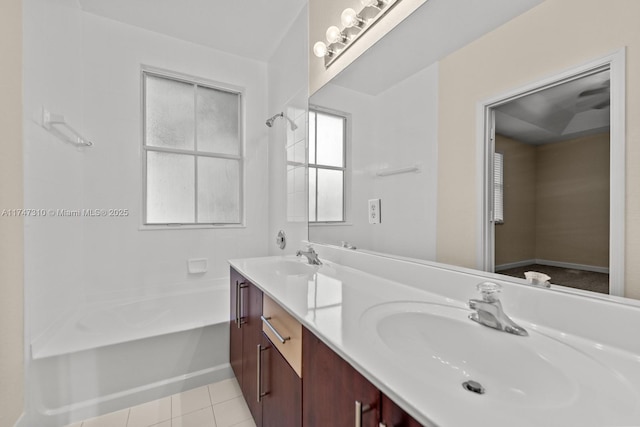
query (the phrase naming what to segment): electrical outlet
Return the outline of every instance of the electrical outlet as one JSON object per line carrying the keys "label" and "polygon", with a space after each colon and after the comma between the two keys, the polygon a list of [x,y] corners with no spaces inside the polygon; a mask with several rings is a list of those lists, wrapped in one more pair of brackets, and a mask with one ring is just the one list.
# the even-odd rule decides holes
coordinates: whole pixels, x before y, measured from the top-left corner
{"label": "electrical outlet", "polygon": [[377,224],[381,223],[381,199],[370,199],[368,202],[368,212],[369,224]]}

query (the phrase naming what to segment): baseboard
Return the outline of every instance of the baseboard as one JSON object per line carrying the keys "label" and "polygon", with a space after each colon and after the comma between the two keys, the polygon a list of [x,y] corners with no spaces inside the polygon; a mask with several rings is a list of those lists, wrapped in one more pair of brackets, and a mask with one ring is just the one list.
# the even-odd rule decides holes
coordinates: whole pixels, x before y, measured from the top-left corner
{"label": "baseboard", "polygon": [[509,269],[522,267],[538,263],[536,259],[527,259],[529,260],[525,260],[508,263],[503,264],[495,266],[495,272],[500,272],[498,271]]}
{"label": "baseboard", "polygon": [[495,267],[495,272],[499,272],[503,270],[522,267],[535,264],[571,269],[586,271],[609,274],[609,268],[582,264],[562,262],[542,259],[528,259],[530,260],[517,261],[515,262],[502,264]]}
{"label": "baseboard", "polygon": [[603,267],[572,263],[561,262],[548,260],[539,259],[535,261],[537,264],[563,268],[594,272],[600,273],[609,274],[609,267]]}

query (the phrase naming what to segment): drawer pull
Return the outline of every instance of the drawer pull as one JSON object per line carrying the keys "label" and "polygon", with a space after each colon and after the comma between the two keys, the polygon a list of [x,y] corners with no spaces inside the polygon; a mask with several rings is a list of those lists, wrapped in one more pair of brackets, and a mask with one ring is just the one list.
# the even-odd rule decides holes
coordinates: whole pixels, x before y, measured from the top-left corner
{"label": "drawer pull", "polygon": [[242,295],[242,289],[249,287],[245,282],[241,282],[236,281],[236,316],[235,321],[237,328],[241,328],[243,323],[245,323],[243,319],[242,310],[243,306]]}
{"label": "drawer pull", "polygon": [[261,355],[263,351],[267,350],[271,347],[262,347],[259,343],[257,346],[257,402],[260,403],[262,398],[270,393],[266,392],[262,392],[262,359]]}
{"label": "drawer pull", "polygon": [[283,337],[274,327],[269,321],[270,319],[271,321],[271,317],[260,316],[263,322],[273,333],[282,344],[283,344],[287,343],[285,342],[291,339],[291,337]]}
{"label": "drawer pull", "polygon": [[370,410],[374,408],[370,405],[364,405],[359,401],[355,401],[355,427],[362,427],[362,421],[363,413],[370,411]]}

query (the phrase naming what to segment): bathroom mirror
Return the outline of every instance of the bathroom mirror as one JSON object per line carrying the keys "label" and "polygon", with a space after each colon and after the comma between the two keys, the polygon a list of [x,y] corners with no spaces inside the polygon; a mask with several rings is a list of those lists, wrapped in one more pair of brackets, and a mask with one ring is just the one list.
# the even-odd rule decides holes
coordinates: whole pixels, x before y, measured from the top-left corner
{"label": "bathroom mirror", "polygon": [[[439,142],[439,119],[444,103],[439,99],[440,59],[514,18],[540,1],[523,2],[495,18],[483,28],[471,26],[472,17],[453,20],[440,2],[426,3],[337,76],[309,98],[309,240],[394,256],[449,263],[464,267],[479,268],[481,262],[455,261],[455,256],[442,257],[438,244],[443,234],[441,216],[456,218],[462,214],[456,209],[445,211],[437,205],[444,199],[475,198],[482,188],[482,176],[476,174],[462,195],[456,184],[449,187],[437,169],[447,167],[453,175],[456,167],[465,168],[464,164],[442,163]],[[605,161],[595,165],[584,160],[585,168],[594,170],[602,180],[592,185],[603,190],[597,196],[606,203],[609,192],[609,72],[605,69],[598,74],[588,72],[585,79],[562,90],[551,91],[549,115],[562,119],[544,121],[540,115],[526,119],[521,115],[530,105],[505,105],[497,110],[498,143],[493,151],[506,156],[499,160],[505,172],[522,163],[522,157],[510,158],[515,140],[530,147],[528,152],[550,150],[552,145],[566,151],[573,145],[592,145],[590,154],[574,154],[578,158],[591,155]],[[567,257],[557,253],[551,261],[529,249],[529,254],[516,257],[508,243],[521,238],[523,234],[504,235],[519,214],[513,210],[513,185],[519,176],[504,186],[510,186],[504,221],[496,221],[497,230],[496,265],[504,258],[506,263],[485,268],[524,279],[524,271],[533,270],[549,274],[552,283],[594,292],[609,293],[609,265],[581,263],[579,256]],[[481,238],[477,230],[466,229],[462,223],[455,239],[462,252],[476,252]],[[598,231],[608,232],[608,205],[600,204],[598,210]],[[496,92],[487,91],[477,103],[526,84],[525,78]],[[600,258],[606,260],[609,253],[606,235],[598,240]],[[527,134],[533,122],[550,131],[546,140],[537,133]],[[595,226],[587,221],[580,231],[593,237]],[[540,109],[546,95],[541,90],[533,109]],[[539,167],[541,176],[550,177],[550,163]],[[423,45],[436,34],[440,45],[436,47]],[[459,152],[467,161],[477,153]],[[534,234],[525,235],[529,242],[542,238]],[[474,141],[466,145],[481,151]],[[470,69],[466,79],[473,81],[473,73]],[[567,228],[554,233],[573,232]],[[591,210],[582,205],[582,213]],[[563,179],[577,181],[575,176]],[[582,121],[590,125],[580,128]]]}

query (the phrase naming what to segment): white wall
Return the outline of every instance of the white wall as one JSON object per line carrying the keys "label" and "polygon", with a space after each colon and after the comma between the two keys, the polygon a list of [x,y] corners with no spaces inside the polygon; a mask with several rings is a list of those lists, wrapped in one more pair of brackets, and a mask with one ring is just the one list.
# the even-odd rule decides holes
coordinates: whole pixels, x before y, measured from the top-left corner
{"label": "white wall", "polygon": [[[337,244],[344,240],[359,248],[398,255],[430,260],[435,259],[437,154],[437,102],[438,71],[436,65],[426,68],[401,82],[375,96],[362,93],[329,83],[313,95],[311,103],[351,114],[350,156],[349,165],[351,169],[351,207],[347,225],[333,226],[320,225],[312,226],[310,233],[312,240]],[[368,224],[367,200],[381,198],[381,224]],[[375,173],[380,170],[401,168],[418,164],[422,167],[421,173],[411,173],[378,178]]]}
{"label": "white wall", "polygon": [[[22,413],[24,393],[23,320],[23,262],[23,218],[19,216],[0,216],[0,393],[0,426],[12,426]],[[9,209],[19,209],[23,207],[22,96],[22,2],[17,0],[3,2],[0,18],[0,111],[0,127],[2,134],[2,154],[0,158],[0,210]]]}
{"label": "white wall", "polygon": [[386,160],[380,167],[400,168],[418,164],[422,167],[421,173],[412,173],[376,178],[375,189],[382,201],[382,223],[374,228],[374,250],[394,254],[429,260],[435,260],[436,232],[437,166],[438,69],[437,64],[426,68],[378,95],[377,111],[376,158]]}
{"label": "white wall", "polygon": [[[32,209],[77,209],[83,207],[84,177],[84,163],[87,158],[87,152],[64,143],[40,126],[42,107],[63,115],[76,128],[83,129],[82,87],[82,14],[73,0],[51,2],[47,0],[29,0],[23,2],[24,18],[24,163],[25,207]],[[25,217],[25,289],[27,305],[27,323],[32,337],[36,337],[66,312],[72,310],[83,297],[83,222],[77,218],[48,217]]]}
{"label": "white wall", "polygon": [[[262,120],[283,111],[298,127],[292,132],[289,120],[278,118],[271,129],[263,125],[268,134],[269,158],[269,226],[267,242],[269,253],[273,255],[291,254],[300,248],[300,242],[307,239],[307,203],[306,170],[304,166],[293,166],[287,162],[305,163],[306,159],[307,105],[308,84],[307,51],[308,10],[305,6],[268,62],[268,112]],[[281,251],[274,243],[279,230],[284,230],[287,236],[287,247]]]}

